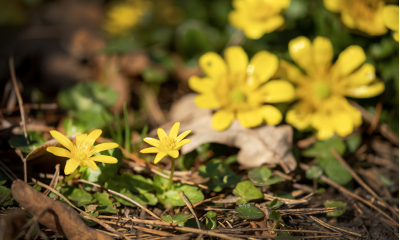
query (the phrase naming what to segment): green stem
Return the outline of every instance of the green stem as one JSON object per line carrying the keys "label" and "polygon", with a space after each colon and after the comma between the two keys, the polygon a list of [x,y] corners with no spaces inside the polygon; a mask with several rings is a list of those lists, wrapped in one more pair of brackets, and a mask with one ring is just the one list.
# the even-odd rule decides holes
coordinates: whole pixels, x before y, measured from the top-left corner
{"label": "green stem", "polygon": [[79,173],[78,168],[76,170],[62,181],[59,181],[55,187],[53,188],[56,189],[64,183],[66,183],[71,180]]}
{"label": "green stem", "polygon": [[171,158],[171,165],[170,176],[168,186],[168,190],[171,190],[173,183],[173,179],[175,167],[175,159]]}

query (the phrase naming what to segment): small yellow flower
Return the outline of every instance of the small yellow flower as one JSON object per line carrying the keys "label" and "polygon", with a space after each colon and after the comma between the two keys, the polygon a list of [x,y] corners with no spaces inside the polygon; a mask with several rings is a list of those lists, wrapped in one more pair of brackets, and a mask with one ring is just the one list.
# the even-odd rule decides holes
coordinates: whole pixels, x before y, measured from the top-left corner
{"label": "small yellow flower", "polygon": [[206,76],[202,78],[193,75],[189,80],[189,87],[200,94],[195,99],[195,103],[198,107],[203,108],[220,109],[213,115],[212,122],[212,126],[217,130],[221,131],[229,127],[235,118],[246,128],[255,127],[263,123],[264,119],[269,124],[274,125],[278,124],[282,119],[282,115],[276,107],[269,105],[264,105],[264,103],[271,103],[284,102],[292,100],[295,94],[293,86],[289,82],[282,80],[275,80],[267,82],[277,71],[279,62],[276,56],[266,51],[258,52],[249,63],[247,55],[241,47],[236,46],[227,48],[224,53],[226,62],[217,54],[212,52],[204,54],[199,60],[199,64]]}
{"label": "small yellow flower", "polygon": [[107,12],[106,21],[104,27],[106,31],[115,36],[126,34],[130,30],[138,26],[141,20],[149,10],[151,6],[151,2],[144,0],[127,0],[111,6]]}
{"label": "small yellow flower", "polygon": [[171,129],[168,136],[163,129],[159,128],[158,127],[157,132],[159,140],[152,138],[144,138],[144,141],[153,146],[155,146],[143,149],[139,152],[144,153],[157,153],[154,163],[158,163],[161,159],[167,155],[172,156],[170,157],[177,158],[179,155],[179,151],[182,146],[192,141],[189,139],[183,139],[192,131],[190,130],[186,131],[182,133],[178,136],[179,126],[180,128],[180,123],[176,122]]}
{"label": "small yellow flower", "polygon": [[285,20],[280,14],[282,10],[288,8],[290,4],[290,0],[233,0],[233,5],[234,9],[229,15],[229,20],[232,25],[237,28],[243,30],[245,34],[248,38],[257,39],[263,36],[264,34],[272,32],[282,26]]}
{"label": "small yellow flower", "polygon": [[345,136],[351,133],[354,127],[360,126],[362,122],[362,118],[360,112],[351,105],[350,105],[345,96],[356,98],[368,98],[376,96],[383,92],[385,87],[383,82],[379,81],[375,75],[375,68],[371,64],[365,63],[366,57],[363,49],[359,46],[354,45],[350,46],[340,53],[338,59],[335,64],[331,63],[333,56],[333,48],[329,39],[322,37],[316,37],[312,43],[305,37],[302,36],[289,41],[289,53],[292,58],[305,72],[305,74],[288,62],[281,60],[278,75],[285,76],[297,86],[296,91],[298,102],[289,109],[286,116],[286,121],[295,127],[301,130],[311,125],[317,130],[317,135],[319,139],[328,139],[336,133],[340,136]]}
{"label": "small yellow flower", "polygon": [[113,143],[105,143],[99,144],[93,147],[92,146],[97,138],[101,135],[102,131],[97,129],[88,134],[80,134],[76,135],[76,145],[73,144],[69,139],[59,132],[54,130],[50,131],[50,134],[62,145],[67,149],[62,148],[58,147],[47,147],[47,151],[52,153],[57,156],[70,158],[69,159],[66,164],[64,171],[66,175],[70,174],[76,170],[80,166],[84,167],[88,166],[95,171],[97,170],[97,166],[95,161],[106,163],[117,163],[118,161],[115,157],[101,155],[95,156],[91,156],[97,153],[110,149],[117,148],[119,144]]}
{"label": "small yellow flower", "polygon": [[374,36],[382,35],[387,32],[382,15],[382,11],[385,5],[385,2],[381,0],[324,0],[324,4],[327,9],[333,12],[341,14],[341,19],[345,26],[351,29],[356,29],[366,33],[369,35]]}
{"label": "small yellow flower", "polygon": [[387,28],[388,28],[394,31],[393,37],[398,43],[399,41],[399,6],[395,5],[388,5],[384,7],[382,12],[383,16],[383,20]]}

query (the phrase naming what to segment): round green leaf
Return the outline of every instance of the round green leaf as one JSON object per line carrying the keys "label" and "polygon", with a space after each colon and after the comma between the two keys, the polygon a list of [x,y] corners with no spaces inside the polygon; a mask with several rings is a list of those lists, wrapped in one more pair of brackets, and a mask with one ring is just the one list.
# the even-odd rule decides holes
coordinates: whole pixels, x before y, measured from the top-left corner
{"label": "round green leaf", "polygon": [[236,207],[235,211],[236,210],[239,214],[239,217],[246,219],[259,219],[265,217],[265,213],[262,210],[255,206],[251,204],[246,203]]}
{"label": "round green leaf", "polygon": [[269,178],[271,174],[271,170],[265,167],[260,167],[262,168],[256,168],[249,171],[248,176],[251,181],[257,186],[266,186],[267,181]]}

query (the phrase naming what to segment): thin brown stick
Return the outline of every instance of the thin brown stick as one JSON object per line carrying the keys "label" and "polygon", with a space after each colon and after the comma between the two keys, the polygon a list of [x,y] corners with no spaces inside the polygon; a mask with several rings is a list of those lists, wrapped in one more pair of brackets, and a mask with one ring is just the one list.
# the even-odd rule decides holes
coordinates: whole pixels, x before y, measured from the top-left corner
{"label": "thin brown stick", "polygon": [[23,163],[24,177],[24,182],[27,183],[27,167],[26,160],[23,155],[21,151],[19,149],[15,149],[15,151],[17,154],[21,159]]}
{"label": "thin brown stick", "polygon": [[385,207],[389,209],[391,211],[396,215],[397,215],[397,212],[385,201],[381,198],[364,182],[357,174],[347,163],[336,150],[332,147],[330,147],[330,150],[338,161],[348,170],[353,177],[359,184],[376,198],[382,202],[384,203]]}
{"label": "thin brown stick", "polygon": [[163,220],[160,218],[152,212],[146,208],[142,205],[135,201],[129,198],[124,195],[109,189],[105,188],[98,184],[93,183],[82,179],[80,179],[77,181],[84,183],[92,185],[97,187],[100,188],[104,189],[110,193],[111,193],[120,197],[130,202],[143,209],[149,214],[154,217],[160,220]]}
{"label": "thin brown stick", "polygon": [[367,131],[368,134],[372,134],[375,130],[377,126],[379,123],[379,119],[381,114],[382,108],[382,102],[378,102],[375,108],[375,113],[372,120],[371,124],[368,130]]}
{"label": "thin brown stick", "polygon": [[[43,104],[30,103],[32,104],[27,103],[29,104],[24,104],[24,109],[39,109],[50,110],[59,108],[57,103]],[[20,108],[19,106],[15,106],[11,111],[16,111],[20,110]],[[5,108],[1,108],[3,109],[0,109],[0,112],[6,112],[9,110]]]}
{"label": "thin brown stick", "polygon": [[311,219],[320,224],[334,231],[338,231],[346,233],[354,236],[361,237],[363,236],[360,234],[349,231],[336,227],[330,225],[317,218],[313,216],[309,216]]}
{"label": "thin brown stick", "polygon": [[201,226],[198,218],[191,204],[187,198],[184,194],[183,191],[180,191],[180,196],[195,218],[197,224],[199,229],[201,229]]}
{"label": "thin brown stick", "polygon": [[18,177],[4,164],[1,160],[0,162],[0,170],[2,170],[4,174],[6,174],[7,177],[12,181],[14,181],[18,179]]}
{"label": "thin brown stick", "polygon": [[1,205],[5,202],[7,198],[11,196],[12,193],[11,192],[8,194],[0,200],[0,205]]}
{"label": "thin brown stick", "polygon": [[339,210],[343,210],[343,207],[330,207],[328,208],[312,208],[294,209],[290,209],[278,210],[281,214],[282,215],[288,214],[295,215],[304,215],[315,214],[331,212]]}
{"label": "thin brown stick", "polygon": [[29,141],[27,131],[26,121],[25,117],[25,113],[23,105],[23,101],[20,92],[17,82],[16,77],[14,65],[14,60],[12,56],[9,59],[9,66],[11,74],[11,76],[15,91],[17,95],[18,102],[19,104],[21,117],[23,124],[24,135],[26,140],[29,146]]}
{"label": "thin brown stick", "polygon": [[[339,191],[351,197],[355,198],[360,201],[368,205],[373,208],[388,219],[394,224],[397,226],[399,226],[398,222],[394,220],[380,209],[370,202],[351,192],[323,175],[321,175],[320,179],[326,183],[337,189]],[[299,164],[300,168],[304,169],[302,170],[306,170],[310,167],[308,165],[301,163]]]}
{"label": "thin brown stick", "polygon": [[309,200],[305,199],[289,199],[277,197],[271,196],[267,194],[264,194],[264,199],[273,201],[271,200],[277,199],[282,202],[288,205],[293,204],[298,204],[309,203]]}

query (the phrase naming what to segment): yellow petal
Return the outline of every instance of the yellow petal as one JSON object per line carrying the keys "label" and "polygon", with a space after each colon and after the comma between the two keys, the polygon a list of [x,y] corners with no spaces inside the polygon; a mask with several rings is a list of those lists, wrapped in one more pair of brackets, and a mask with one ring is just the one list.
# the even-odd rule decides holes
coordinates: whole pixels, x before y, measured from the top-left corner
{"label": "yellow petal", "polygon": [[275,80],[267,82],[265,85],[264,84],[260,90],[264,93],[265,93],[265,102],[271,103],[286,102],[293,100],[295,96],[295,90],[292,84],[291,85],[288,81],[282,80]]}
{"label": "yellow petal", "polygon": [[366,59],[366,55],[361,47],[356,45],[352,45],[352,46],[347,47],[344,51],[340,53],[338,59],[334,65],[334,71],[340,76],[347,76],[363,63]]}
{"label": "yellow petal", "polygon": [[169,133],[169,137],[172,138],[176,139],[175,138],[177,137],[180,125],[180,122],[176,122],[172,127]]}
{"label": "yellow petal", "polygon": [[323,2],[326,9],[328,9],[330,11],[337,13],[341,11],[341,8],[342,4],[341,0],[324,0]]}
{"label": "yellow petal", "polygon": [[148,148],[147,148],[140,150],[140,153],[157,153],[161,151],[156,147],[150,147]]}
{"label": "yellow petal", "polygon": [[217,81],[214,81],[210,78],[201,78],[197,76],[193,76],[189,78],[189,82],[188,83],[190,88],[194,91],[200,93],[211,92],[214,88]]}
{"label": "yellow petal", "polygon": [[241,79],[245,76],[248,64],[248,57],[246,53],[241,46],[234,46],[232,47],[228,47],[224,52],[224,57],[226,61],[228,67],[229,73],[234,74],[232,75]]}
{"label": "yellow petal", "polygon": [[179,142],[189,134],[190,134],[191,130],[187,130],[189,131],[186,131],[180,134],[176,139],[177,142]]}
{"label": "yellow petal", "polygon": [[341,80],[349,85],[354,86],[359,86],[368,84],[373,81],[376,77],[375,72],[375,67],[368,63],[364,63],[358,70],[346,77]]}
{"label": "yellow petal", "polygon": [[393,37],[398,43],[399,41],[399,32],[395,32],[393,35]]}
{"label": "yellow petal", "polygon": [[334,132],[333,130],[329,128],[330,129],[326,128],[327,129],[323,128],[320,128],[322,129],[317,129],[317,133],[316,135],[319,140],[325,140],[330,138],[334,136]]}
{"label": "yellow petal", "polygon": [[76,146],[83,146],[85,143],[86,137],[87,139],[87,134],[77,134],[76,137]]}
{"label": "yellow petal", "polygon": [[85,164],[94,171],[97,171],[97,167],[96,163],[92,160],[88,160],[84,161]]}
{"label": "yellow petal", "polygon": [[170,150],[169,152],[168,150],[168,155],[174,158],[177,158],[179,155],[179,151],[177,150]]}
{"label": "yellow petal", "polygon": [[54,139],[55,139],[62,145],[71,151],[73,150],[74,146],[74,145],[69,139],[59,132],[55,130],[51,130],[50,133]]}
{"label": "yellow petal", "polygon": [[265,33],[269,33],[274,31],[283,25],[285,20],[284,19],[281,15],[277,15],[267,19],[269,20],[262,24],[264,24],[264,31]]}
{"label": "yellow petal", "polygon": [[166,133],[162,128],[158,128],[157,130],[157,134],[160,140],[165,138],[168,137]]}
{"label": "yellow petal", "polygon": [[332,118],[328,116],[323,113],[318,112],[312,116],[311,123],[312,127],[314,127],[317,131],[317,138],[321,140],[327,139],[333,136],[334,134],[334,128],[332,120]]}
{"label": "yellow petal", "polygon": [[274,55],[266,51],[261,51],[254,55],[249,64],[247,71],[248,75],[254,77],[254,78],[258,83],[262,83],[270,79],[276,72],[277,71],[279,62],[277,57]]}
{"label": "yellow petal", "polygon": [[71,158],[75,157],[69,152],[69,151],[63,148],[55,147],[47,147],[46,149],[47,151],[52,153],[57,156]]}
{"label": "yellow petal", "polygon": [[357,28],[356,27],[356,23],[352,16],[346,11],[347,12],[342,12],[341,16],[341,20],[345,26],[351,29]]}
{"label": "yellow petal", "polygon": [[103,155],[99,155],[97,156],[91,157],[90,160],[93,161],[101,162],[106,163],[116,163],[118,162],[117,158],[109,156]]}
{"label": "yellow petal", "polygon": [[285,117],[286,122],[298,129],[303,130],[309,126],[311,122],[311,118],[312,114],[311,109],[307,104],[297,103],[299,104],[295,104],[292,108],[290,108],[286,114],[286,119]]}
{"label": "yellow petal", "polygon": [[199,64],[201,68],[207,76],[211,77],[214,80],[219,80],[219,79],[227,74],[227,68],[226,64],[222,58],[222,57],[217,54],[213,52],[211,52],[204,54],[199,60]]}
{"label": "yellow petal", "polygon": [[317,69],[315,70],[319,70],[324,73],[326,70],[328,66],[330,66],[333,56],[333,47],[329,39],[328,38],[317,36],[313,41],[312,49],[313,55],[313,60],[314,64]]}
{"label": "yellow petal", "polygon": [[243,127],[248,128],[259,126],[263,122],[263,118],[257,108],[257,110],[242,111],[238,111],[237,114],[237,118]]}
{"label": "yellow petal", "polygon": [[209,108],[213,109],[215,108],[219,108],[221,104],[220,103],[217,97],[214,93],[209,93],[205,94],[201,94],[196,96],[194,101],[197,106],[201,108]]}
{"label": "yellow petal", "polygon": [[230,126],[235,116],[233,111],[225,110],[226,109],[222,109],[213,114],[212,121],[212,127],[217,130],[220,131],[224,130]]}
{"label": "yellow petal", "polygon": [[280,7],[284,9],[289,7],[291,2],[291,0],[276,0],[270,3],[276,6],[276,7]]}
{"label": "yellow petal", "polygon": [[155,164],[159,162],[161,159],[167,155],[167,153],[163,152],[159,152],[156,156],[154,162]]}
{"label": "yellow petal", "polygon": [[189,139],[185,139],[181,141],[176,144],[174,148],[177,150],[179,150],[182,146],[191,142],[191,140]]}
{"label": "yellow petal", "polygon": [[382,82],[377,82],[377,83],[370,85],[365,85],[358,87],[349,87],[345,89],[345,95],[350,97],[359,98],[368,98],[376,96],[380,94],[384,91],[385,87],[384,83]]}
{"label": "yellow petal", "polygon": [[66,163],[66,165],[64,171],[65,174],[68,175],[75,171],[77,169],[81,162],[78,160],[73,159],[69,159]]}
{"label": "yellow petal", "polygon": [[264,105],[266,106],[262,106],[259,110],[260,114],[265,120],[269,125],[276,125],[280,123],[282,119],[282,115],[280,111],[275,107],[270,105]]}
{"label": "yellow petal", "polygon": [[87,145],[85,146],[91,147],[99,136],[102,134],[102,130],[98,129],[97,129],[93,131],[87,136],[85,144]]}
{"label": "yellow petal", "polygon": [[[275,15],[275,16],[269,18],[263,21],[252,21],[242,24],[243,25],[243,30],[246,36],[247,37],[251,39],[258,39],[264,35],[265,34],[270,33],[274,31],[283,25],[284,21],[283,17],[279,15]],[[235,21],[237,21],[241,18],[239,18]]]}
{"label": "yellow petal", "polygon": [[299,69],[299,68],[292,64],[284,60],[280,60],[279,63],[279,67],[277,73],[277,75],[281,78],[283,78],[292,82],[293,83],[300,83],[304,82],[306,77]]}
{"label": "yellow petal", "polygon": [[156,139],[147,137],[143,139],[145,142],[155,147],[159,147],[160,143],[160,141]]}
{"label": "yellow petal", "polygon": [[116,148],[120,146],[116,143],[102,143],[97,145],[91,149],[91,153],[92,155],[96,153],[101,152],[106,150]]}
{"label": "yellow petal", "polygon": [[346,112],[344,112],[340,113],[338,112],[334,114],[332,119],[335,131],[339,136],[344,137],[352,133],[353,131],[353,125],[352,116],[351,116]]}
{"label": "yellow petal", "polygon": [[383,20],[385,25],[390,29],[395,31],[399,31],[399,6],[393,5],[386,5],[383,9],[382,14]]}
{"label": "yellow petal", "polygon": [[311,43],[309,39],[303,36],[301,36],[294,39],[289,42],[289,53],[292,59],[301,67],[306,70],[311,68],[312,61],[311,56],[312,58],[312,54]]}

